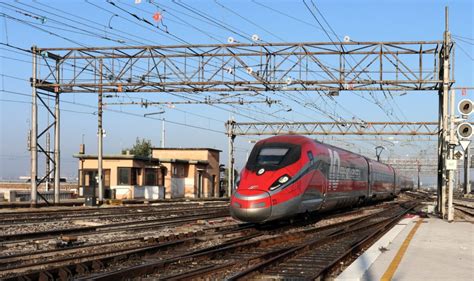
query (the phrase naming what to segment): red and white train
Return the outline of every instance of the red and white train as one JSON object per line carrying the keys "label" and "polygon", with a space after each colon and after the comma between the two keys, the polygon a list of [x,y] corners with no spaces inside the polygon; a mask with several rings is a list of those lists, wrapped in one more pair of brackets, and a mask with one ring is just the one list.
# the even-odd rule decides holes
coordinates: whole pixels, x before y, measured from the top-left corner
{"label": "red and white train", "polygon": [[410,179],[400,176],[392,167],[351,152],[298,135],[286,135],[273,137],[259,141],[254,147],[242,172],[236,189],[231,198],[230,207],[231,215],[236,219],[247,222],[263,222],[290,217],[302,213],[342,208],[371,200],[381,200],[394,197],[403,189],[413,189],[413,183]]}

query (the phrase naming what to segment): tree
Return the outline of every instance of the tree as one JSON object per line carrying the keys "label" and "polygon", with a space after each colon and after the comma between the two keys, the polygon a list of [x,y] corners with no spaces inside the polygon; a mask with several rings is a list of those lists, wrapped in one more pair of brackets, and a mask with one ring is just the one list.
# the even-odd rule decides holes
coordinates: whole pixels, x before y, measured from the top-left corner
{"label": "tree", "polygon": [[126,154],[127,150],[128,151],[133,155],[146,157],[150,157],[151,155],[151,146],[152,148],[151,140],[141,139],[137,136],[135,144],[130,148],[124,149],[122,150],[122,154]]}

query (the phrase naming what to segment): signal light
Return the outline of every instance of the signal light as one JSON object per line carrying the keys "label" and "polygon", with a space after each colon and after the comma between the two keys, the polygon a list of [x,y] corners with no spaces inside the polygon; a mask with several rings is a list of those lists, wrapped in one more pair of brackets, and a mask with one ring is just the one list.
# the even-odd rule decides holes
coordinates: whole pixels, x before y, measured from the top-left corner
{"label": "signal light", "polygon": [[470,115],[473,111],[473,104],[471,100],[469,99],[464,99],[459,102],[458,107],[459,112],[463,115]]}
{"label": "signal light", "polygon": [[458,134],[460,137],[461,138],[469,138],[471,137],[473,133],[473,129],[470,123],[465,122],[460,124],[457,129]]}

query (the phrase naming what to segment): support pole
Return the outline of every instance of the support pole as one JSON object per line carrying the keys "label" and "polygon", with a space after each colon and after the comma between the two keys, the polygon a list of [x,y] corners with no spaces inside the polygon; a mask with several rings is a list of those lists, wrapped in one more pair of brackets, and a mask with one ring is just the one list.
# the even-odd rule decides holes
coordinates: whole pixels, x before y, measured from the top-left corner
{"label": "support pole", "polygon": [[162,121],[162,125],[161,140],[161,148],[164,148],[165,146],[165,118],[163,118]]}
{"label": "support pole", "polygon": [[227,194],[229,197],[232,195],[232,191],[234,180],[234,142],[235,136],[233,132],[233,128],[235,121],[231,120],[230,119],[227,123],[228,135],[228,179]]}
{"label": "support pole", "polygon": [[419,162],[417,164],[417,190],[420,190],[420,178],[421,166]]}
{"label": "support pole", "polygon": [[470,147],[468,146],[465,151],[464,156],[464,192],[465,194],[469,194],[471,192],[470,179]]}
{"label": "support pole", "polygon": [[[45,171],[45,175],[47,175],[45,183],[45,191],[49,191],[50,190],[51,176],[49,175],[50,171],[50,167],[51,161],[49,157],[47,157],[46,156]],[[51,148],[50,141],[50,134],[49,130],[46,134],[46,151],[48,156],[50,155]]]}
{"label": "support pole", "polygon": [[[451,90],[449,103],[450,107],[449,124],[449,152],[448,159],[454,160],[454,149],[457,142],[455,138],[455,126],[454,122],[455,106],[454,107],[455,99],[455,91]],[[447,200],[448,204],[447,209],[447,220],[451,222],[454,220],[453,196],[455,178],[455,171],[452,169],[450,169],[448,175],[448,196]]]}
{"label": "support pole", "polygon": [[31,173],[30,177],[31,185],[31,199],[30,203],[32,207],[37,207],[37,169],[38,163],[37,158],[38,154],[37,147],[37,131],[38,127],[37,116],[37,96],[36,83],[37,65],[36,46],[32,46],[32,100],[31,123],[30,140],[31,162]]}
{"label": "support pole", "polygon": [[[55,139],[54,144],[54,160],[55,164],[54,179],[54,203],[59,205],[60,201],[60,91],[59,86],[56,92],[55,103],[55,118],[54,135]],[[56,61],[56,73],[57,81],[58,85],[60,82],[59,74],[60,75],[59,69],[60,67],[59,61]]]}
{"label": "support pole", "polygon": [[444,132],[443,128],[444,124],[443,120],[443,92],[440,90],[438,94],[439,98],[438,105],[439,103],[439,110],[438,115],[439,113],[438,126],[439,130],[438,137],[438,160],[437,195],[437,211],[442,218],[443,214],[442,200],[443,196],[443,189],[442,189],[444,178],[443,179],[444,171],[444,160],[443,156],[444,150]]}
{"label": "support pole", "polygon": [[438,147],[440,155],[439,156],[439,172],[442,175],[438,175],[438,210],[443,218],[447,215],[446,208],[446,184],[448,180],[447,176],[446,163],[448,146],[447,134],[448,128],[448,99],[450,83],[449,73],[450,67],[450,62],[449,58],[450,50],[450,36],[448,20],[449,18],[448,7],[445,7],[445,28],[443,46],[441,57],[443,58],[442,72],[443,90],[440,94],[440,114],[441,112],[440,121],[442,122],[440,138],[439,147]]}
{"label": "support pole", "polygon": [[103,61],[101,58],[99,61],[99,70],[98,105],[98,180],[99,194],[98,205],[102,205],[104,198],[103,173],[103,128],[102,124],[103,104],[102,100],[103,96],[103,79],[102,75],[103,67]]}

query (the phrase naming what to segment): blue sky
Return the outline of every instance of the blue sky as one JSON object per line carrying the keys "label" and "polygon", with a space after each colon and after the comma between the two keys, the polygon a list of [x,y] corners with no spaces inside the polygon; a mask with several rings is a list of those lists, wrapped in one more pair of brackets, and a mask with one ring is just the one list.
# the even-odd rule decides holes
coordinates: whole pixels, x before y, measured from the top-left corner
{"label": "blue sky", "polygon": [[[473,24],[474,4],[470,1],[375,1],[314,1],[317,6],[336,33],[342,37],[347,35],[356,41],[406,41],[441,40],[444,27],[444,5],[450,7],[450,29],[457,43],[455,72],[456,86],[473,86],[474,31]],[[74,47],[76,42],[89,46],[113,46],[121,43],[99,38],[118,36],[128,44],[177,44],[176,39],[164,37],[164,33],[139,21],[105,1],[7,1],[0,3],[0,42],[27,49],[34,45],[42,47]],[[195,9],[209,14],[216,20],[224,22],[227,29],[206,23],[202,18],[171,1],[154,1],[154,5],[145,0],[138,4],[131,0],[112,1],[125,10],[152,21],[153,14],[159,10],[163,15],[163,23],[174,36],[191,43],[224,43],[230,35],[243,43],[250,40],[232,32],[238,29],[241,34],[258,34],[265,42],[330,41],[301,1],[209,1],[181,1]],[[175,147],[211,147],[223,150],[221,162],[226,163],[227,140],[224,134],[224,123],[231,115],[238,121],[249,121],[248,116],[267,121],[291,120],[298,121],[326,121],[328,117],[318,111],[296,106],[292,101],[277,95],[286,105],[279,107],[256,105],[242,107],[195,105],[177,105],[173,108],[141,108],[137,106],[108,107],[104,114],[104,127],[107,133],[104,144],[105,154],[120,153],[120,149],[131,146],[137,137],[151,139],[154,146],[159,146],[161,125],[159,117],[176,123],[166,124],[166,144]],[[26,143],[30,120],[31,89],[27,80],[31,75],[31,55],[0,44],[0,178],[13,178],[29,174],[29,156]],[[61,135],[62,176],[75,177],[77,173],[77,161],[72,157],[84,137],[87,153],[96,153],[97,109],[97,97],[91,94],[66,94],[61,97],[63,104]],[[381,99],[385,108],[394,108],[395,115],[403,121],[435,121],[437,117],[437,92],[412,92],[388,101]],[[389,116],[373,103],[349,93],[336,97],[336,102],[328,100],[328,106],[321,103],[316,104],[330,113],[337,112],[345,118],[355,117],[368,121],[387,121],[395,117]],[[417,155],[423,148],[433,152],[436,144],[433,142],[391,147],[392,158]],[[238,138],[236,142],[237,166],[241,167],[254,138]],[[352,146],[352,150],[370,153],[376,143],[358,142]],[[162,110],[166,113],[144,119],[143,114]],[[174,97],[155,94],[156,100],[166,100]],[[46,120],[46,112],[41,110],[39,119]],[[291,112],[285,111],[287,107],[295,107]],[[40,170],[44,161],[40,159]],[[467,93],[472,97],[472,90]]]}

